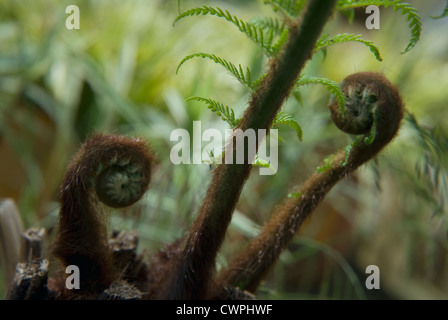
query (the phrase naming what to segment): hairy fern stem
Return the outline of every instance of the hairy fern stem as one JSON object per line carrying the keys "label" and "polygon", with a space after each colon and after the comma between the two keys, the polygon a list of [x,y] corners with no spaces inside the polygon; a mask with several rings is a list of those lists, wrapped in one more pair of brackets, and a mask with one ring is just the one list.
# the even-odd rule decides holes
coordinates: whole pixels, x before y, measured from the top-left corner
{"label": "hairy fern stem", "polygon": [[69,166],[61,186],[60,197],[61,202],[57,232],[52,247],[53,254],[61,261],[64,266],[75,265],[80,269],[81,276],[81,288],[94,292],[104,290],[113,279],[115,273],[112,267],[110,250],[107,241],[107,232],[105,216],[100,207],[101,202],[111,207],[120,208],[128,206],[136,202],[146,191],[149,185],[154,157],[144,141],[111,134],[95,134],[83,144],[79,151],[75,154]]}
{"label": "hairy fern stem", "polygon": [[[251,159],[246,159],[245,164],[219,165],[215,171],[206,195],[199,210],[198,216],[187,235],[180,258],[174,261],[174,267],[167,276],[167,281],[161,290],[159,298],[164,299],[200,299],[206,297],[210,288],[217,252],[221,245],[244,184],[250,173],[251,167]],[[289,93],[305,63],[311,56],[316,42],[332,12],[336,4],[336,0],[314,0],[309,2],[300,25],[298,23],[290,30],[288,42],[280,54],[278,59],[271,60],[268,75],[264,78],[251,98],[250,104],[238,126],[243,131],[250,128],[255,129],[269,129],[275,117]]]}
{"label": "hairy fern stem", "polygon": [[[243,290],[255,291],[260,282],[296,233],[304,221],[313,211],[335,184],[355,170],[361,165],[374,157],[385,146],[392,140],[397,133],[404,115],[404,109],[402,100],[398,91],[384,76],[375,73],[364,72],[351,75],[343,81],[341,88],[346,97],[346,104],[344,117],[337,102],[333,98],[329,106],[334,122],[342,131],[354,134],[363,134],[351,146],[348,155],[344,149],[331,157],[332,161],[324,164],[324,170],[320,170],[311,176],[296,193],[299,197],[289,198],[276,208],[271,218],[256,238],[252,240],[242,254],[233,259],[232,264],[218,276],[217,288],[238,287]],[[214,298],[224,295],[225,292],[215,293]],[[372,125],[374,136],[370,137]]]}

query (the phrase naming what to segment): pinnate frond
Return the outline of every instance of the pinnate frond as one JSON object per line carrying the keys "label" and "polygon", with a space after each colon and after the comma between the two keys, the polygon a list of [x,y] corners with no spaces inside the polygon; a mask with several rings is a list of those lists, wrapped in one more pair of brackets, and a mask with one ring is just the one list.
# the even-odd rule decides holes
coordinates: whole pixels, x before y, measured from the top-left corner
{"label": "pinnate frond", "polygon": [[182,13],[175,19],[174,24],[185,17],[203,15],[211,15],[223,18],[227,21],[235,25],[239,30],[241,32],[245,34],[252,40],[261,47],[268,56],[272,56],[272,52],[273,30],[264,31],[263,28],[252,23],[246,22],[231,14],[230,14],[228,10],[223,10],[218,7],[215,8],[203,5],[204,6],[187,10]]}
{"label": "pinnate frond", "polygon": [[409,23],[409,27],[411,31],[411,36],[406,48],[402,52],[403,54],[411,50],[416,44],[419,40],[421,35],[422,27],[422,21],[417,11],[413,6],[408,3],[403,2],[395,0],[360,0],[356,1],[350,0],[339,0],[337,6],[339,10],[344,10],[352,8],[365,7],[371,5],[382,6],[386,8],[389,7],[393,7],[395,11],[401,11],[401,15],[406,15],[406,19]]}
{"label": "pinnate frond", "polygon": [[289,35],[289,30],[285,28],[281,34],[278,38],[276,42],[272,45],[272,55],[275,56],[280,52],[284,45],[285,45]]}
{"label": "pinnate frond", "polygon": [[253,85],[251,81],[251,75],[249,67],[244,71],[240,64],[237,68],[235,65],[228,61],[213,54],[198,52],[200,53],[195,53],[187,56],[180,62],[177,68],[176,73],[178,72],[180,68],[185,62],[189,60],[197,57],[202,58],[209,59],[222,66],[227,70],[240,82],[247,87],[252,90],[253,89]]}
{"label": "pinnate frond", "polygon": [[253,17],[249,22],[265,30],[273,30],[274,35],[279,35],[282,33],[285,28],[285,24],[273,17]]}
{"label": "pinnate frond", "polygon": [[378,61],[382,61],[382,58],[378,48],[377,48],[373,42],[369,40],[365,40],[360,37],[363,35],[357,35],[346,33],[342,33],[344,34],[339,34],[331,38],[328,38],[328,34],[323,35],[317,42],[315,46],[315,52],[319,50],[323,50],[332,45],[340,43],[353,41],[362,43],[368,47]]}
{"label": "pinnate frond", "polygon": [[218,102],[208,98],[198,97],[199,96],[194,96],[189,98],[185,101],[189,101],[193,100],[197,101],[204,102],[207,104],[209,109],[214,112],[230,125],[233,128],[237,126],[240,120],[235,118],[235,114],[233,109]]}
{"label": "pinnate frond", "polygon": [[283,124],[288,126],[293,129],[296,133],[297,136],[300,141],[302,140],[303,132],[301,127],[297,121],[293,118],[293,116],[284,112],[280,111],[276,116],[273,122],[272,126],[274,127]]}

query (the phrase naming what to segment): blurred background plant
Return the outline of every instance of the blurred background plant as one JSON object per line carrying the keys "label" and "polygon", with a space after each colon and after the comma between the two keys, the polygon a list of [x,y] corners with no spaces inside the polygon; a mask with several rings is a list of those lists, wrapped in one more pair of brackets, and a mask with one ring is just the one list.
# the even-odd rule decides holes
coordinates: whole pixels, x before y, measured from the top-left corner
{"label": "blurred background plant", "polygon": [[[176,74],[177,65],[186,55],[197,52],[213,52],[224,58],[250,67],[253,73],[261,73],[266,61],[259,47],[226,23],[212,17],[194,18],[172,25],[179,11],[203,5],[218,6],[249,20],[255,16],[273,14],[261,1],[163,1],[77,0],[81,15],[80,30],[65,29],[66,7],[74,1],[36,0],[32,1],[1,1],[0,6],[0,193],[1,198],[13,198],[18,205],[25,227],[38,226],[51,230],[57,221],[59,185],[69,159],[85,138],[95,131],[114,132],[142,136],[150,142],[159,159],[150,190],[139,204],[119,212],[111,211],[111,229],[137,229],[140,235],[140,249],[151,253],[184,234],[205,192],[210,176],[210,165],[173,165],[169,157],[171,148],[176,142],[169,141],[172,130],[182,128],[192,131],[193,121],[202,121],[202,130],[209,128],[225,129],[229,126],[201,102],[184,100],[192,96],[212,97],[234,108],[240,117],[250,94],[219,65],[200,59],[192,59]],[[444,12],[444,1],[408,1],[416,7],[423,21],[423,31],[418,45],[406,54],[401,54],[408,41],[410,32],[405,17],[389,8],[381,8],[381,30],[368,30],[365,26],[366,13],[358,10],[351,24],[343,14],[337,13],[327,27],[327,32],[333,34],[349,32],[375,42],[384,60],[380,63],[363,45],[355,42],[335,45],[316,55],[307,64],[305,74],[340,81],[346,76],[357,71],[381,71],[400,88],[409,113],[398,137],[378,158],[335,187],[304,226],[260,289],[258,297],[270,299],[298,299],[309,298],[332,299],[395,298],[403,299],[448,298],[448,227],[447,223],[448,137],[446,122],[448,115],[448,41],[446,34],[448,19],[432,19]],[[299,141],[293,130],[280,126],[279,167],[275,176],[260,176],[255,170],[245,187],[218,262],[220,267],[256,233],[276,204],[305,179],[328,154],[350,143],[350,138],[338,131],[331,122],[327,108],[329,93],[321,86],[300,87],[300,99],[290,98],[284,108],[303,128],[303,141]],[[371,264],[379,266],[381,273],[381,290],[365,290],[365,268]],[[4,295],[4,284],[0,283],[0,296]]]}

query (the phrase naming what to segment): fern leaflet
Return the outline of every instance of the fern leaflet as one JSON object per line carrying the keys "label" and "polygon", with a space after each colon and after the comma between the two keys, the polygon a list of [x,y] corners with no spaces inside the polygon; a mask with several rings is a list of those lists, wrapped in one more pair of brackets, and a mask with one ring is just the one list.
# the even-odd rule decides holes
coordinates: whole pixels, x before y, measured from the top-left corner
{"label": "fern leaflet", "polygon": [[284,124],[288,126],[293,129],[296,133],[299,140],[302,141],[303,132],[301,127],[298,122],[294,119],[293,119],[292,115],[280,111],[276,116],[273,122],[272,126],[277,126],[281,124]]}
{"label": "fern leaflet", "polygon": [[196,57],[203,58],[207,58],[222,66],[226,69],[239,81],[253,91],[253,86],[251,82],[251,76],[250,69],[247,67],[245,72],[240,64],[237,68],[235,65],[228,61],[213,54],[198,52],[200,53],[195,53],[187,56],[180,62],[177,68],[176,73],[177,73],[182,65],[187,61]]}
{"label": "fern leaflet", "polygon": [[422,22],[420,17],[417,11],[414,7],[407,3],[402,3],[401,1],[393,0],[360,0],[356,1],[348,0],[339,0],[337,6],[339,10],[344,10],[352,8],[363,7],[371,5],[382,6],[386,8],[392,6],[395,11],[401,11],[401,15],[406,15],[406,20],[409,21],[409,27],[411,31],[411,37],[406,47],[402,53],[403,54],[411,50],[416,44],[419,40],[421,35],[422,27]]}
{"label": "fern leaflet", "polygon": [[362,35],[358,35],[343,33],[344,34],[339,34],[334,37],[327,39],[329,35],[327,34],[323,35],[318,41],[315,46],[315,51],[326,49],[329,46],[340,43],[345,42],[353,41],[362,43],[367,46],[370,50],[375,56],[378,61],[382,61],[382,58],[378,48],[374,45],[373,41],[361,39]]}
{"label": "fern leaflet", "polygon": [[325,86],[330,93],[332,93],[332,100],[333,98],[337,99],[339,105],[341,109],[342,114],[344,114],[345,108],[345,96],[340,87],[337,83],[331,80],[325,78],[311,77],[309,78],[299,78],[296,82],[296,87],[304,85],[313,84],[320,84]]}
{"label": "fern leaflet", "polygon": [[282,33],[276,42],[272,47],[272,55],[275,56],[278,54],[288,39],[289,31],[288,29],[284,29]]}
{"label": "fern leaflet", "polygon": [[211,99],[195,96],[189,98],[185,101],[189,101],[193,100],[207,103],[210,110],[214,112],[230,125],[232,128],[237,126],[240,120],[241,119],[236,119],[235,116],[233,109]]}
{"label": "fern leaflet", "polygon": [[227,21],[235,25],[239,30],[245,34],[252,40],[261,47],[268,56],[272,56],[272,50],[271,46],[273,37],[271,33],[273,32],[271,28],[267,37],[264,33],[263,28],[252,23],[243,21],[235,16],[231,15],[228,10],[223,10],[217,6],[216,8],[205,6],[191,9],[183,12],[175,19],[174,24],[185,17],[201,15],[213,15],[218,17],[223,18]]}
{"label": "fern leaflet", "polygon": [[281,22],[277,19],[272,17],[254,17],[248,22],[260,27],[265,30],[272,30],[274,34],[275,35],[279,35],[282,33],[285,28],[285,24]]}

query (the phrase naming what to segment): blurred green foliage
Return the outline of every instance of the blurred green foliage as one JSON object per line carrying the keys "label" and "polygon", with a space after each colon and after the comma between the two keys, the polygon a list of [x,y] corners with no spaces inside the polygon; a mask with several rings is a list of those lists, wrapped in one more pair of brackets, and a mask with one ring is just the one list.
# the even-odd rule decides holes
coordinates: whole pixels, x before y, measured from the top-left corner
{"label": "blurred green foliage", "polygon": [[[139,204],[120,212],[111,211],[111,228],[136,228],[141,236],[140,248],[151,253],[185,233],[206,190],[210,175],[209,165],[174,165],[168,160],[171,147],[170,134],[176,128],[192,129],[193,121],[201,120],[204,128],[225,129],[229,126],[200,102],[185,100],[192,96],[211,97],[231,106],[240,118],[250,93],[224,69],[210,61],[194,59],[185,64],[176,76],[176,68],[183,57],[196,52],[214,53],[237,64],[249,66],[252,72],[260,74],[267,63],[260,49],[227,23],[211,17],[195,17],[172,25],[179,11],[202,5],[205,1],[81,0],[76,2],[81,14],[80,30],[65,29],[66,7],[74,1],[42,0],[0,2],[0,197],[13,197],[18,202],[25,225],[53,228],[57,220],[57,192],[68,161],[81,142],[94,131],[117,132],[146,138],[158,156],[158,165],[149,192]],[[443,11],[443,1],[409,1],[419,10],[423,23],[422,39],[409,53],[401,54],[409,38],[409,30],[405,19],[391,9],[381,9],[381,30],[366,30],[362,12],[357,12],[352,25],[343,14],[336,14],[326,27],[329,34],[346,33],[361,34],[379,48],[383,61],[379,61],[360,43],[343,43],[328,48],[325,55],[318,52],[306,66],[305,75],[323,77],[339,82],[348,74],[359,71],[377,71],[385,73],[400,89],[409,113],[398,137],[379,158],[336,186],[284,254],[260,290],[261,298],[280,299],[320,298],[327,299],[397,298],[448,298],[447,202],[448,176],[448,133],[446,125],[448,98],[448,41],[446,37],[448,19],[430,19]],[[277,204],[305,179],[327,155],[350,143],[350,138],[333,127],[326,106],[330,95],[323,86],[302,86],[299,100],[290,98],[283,108],[302,125],[303,141],[298,141],[295,131],[280,127],[279,170],[275,176],[260,176],[254,172],[245,187],[218,262],[220,267],[255,234]],[[209,6],[218,5],[248,20],[258,15],[273,14],[268,6],[255,1],[206,1]],[[381,293],[365,291],[365,267],[370,264],[379,265],[381,272]]]}

